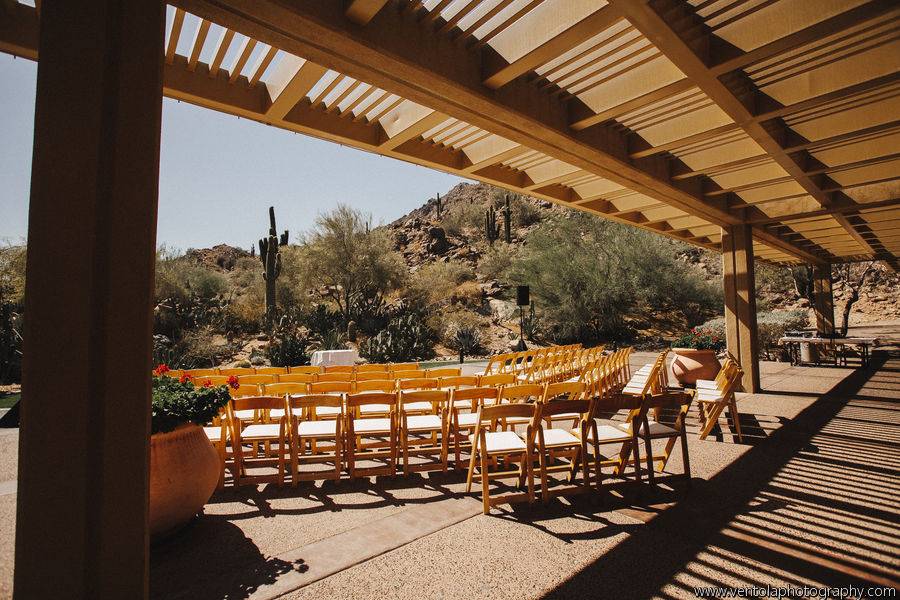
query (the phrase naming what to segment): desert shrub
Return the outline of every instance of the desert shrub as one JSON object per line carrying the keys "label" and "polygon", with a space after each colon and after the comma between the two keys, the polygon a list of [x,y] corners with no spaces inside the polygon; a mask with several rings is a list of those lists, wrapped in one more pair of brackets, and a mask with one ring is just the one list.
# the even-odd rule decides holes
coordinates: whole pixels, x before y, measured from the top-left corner
{"label": "desert shrub", "polygon": [[389,306],[382,295],[366,296],[361,294],[351,299],[349,317],[356,325],[357,330],[365,335],[373,335],[385,328],[391,316],[391,311]]}
{"label": "desert shrub", "polygon": [[513,223],[519,227],[527,227],[539,223],[543,218],[545,211],[528,198],[517,195],[514,201],[511,201],[511,208],[513,219]]}
{"label": "desert shrub", "polygon": [[460,284],[474,279],[474,273],[472,269],[463,263],[455,261],[429,263],[423,266],[411,276],[406,292],[406,297],[411,304],[428,306],[446,301]]}
{"label": "desert shrub", "polygon": [[397,315],[390,320],[386,328],[374,336],[360,344],[360,355],[369,361],[378,363],[428,359],[434,357],[435,334],[427,324],[422,314],[416,311],[399,310]]}
{"label": "desert shrub", "polygon": [[185,369],[214,367],[234,354],[236,348],[230,344],[218,345],[214,344],[214,335],[210,328],[202,327],[186,331],[177,339],[172,339],[165,335],[157,334],[153,336],[153,362],[157,364],[166,364],[173,368]]}
{"label": "desert shrub", "polygon": [[341,350],[346,349],[346,343],[348,339],[347,333],[345,331],[338,329],[335,329],[321,333],[315,343],[318,350]]}
{"label": "desert shrub", "polygon": [[[577,341],[589,345],[602,341],[624,341],[635,335],[626,318],[640,310],[682,313],[689,323],[696,323],[713,314],[721,306],[715,289],[706,283],[692,267],[674,258],[676,246],[649,233],[579,213],[567,213],[547,219],[530,233],[522,256],[514,262],[510,275],[515,283],[530,285],[536,304],[536,310],[542,332],[557,342]],[[572,252],[573,243],[577,244],[578,252]]]}
{"label": "desert shrub", "polygon": [[445,211],[441,221],[442,226],[448,234],[457,235],[463,235],[467,230],[482,229],[484,222],[484,213],[485,207],[479,203],[461,202],[452,206],[450,209]]}
{"label": "desert shrub", "polygon": [[350,319],[351,304],[356,297],[371,298],[382,297],[400,287],[406,279],[407,269],[402,257],[395,251],[388,231],[383,229],[371,229],[366,218],[359,212],[345,205],[339,205],[336,209],[317,218],[315,228],[309,235],[302,247],[304,266],[304,288],[318,290],[335,304],[345,326]]}
{"label": "desert shrub", "polygon": [[481,288],[475,281],[466,281],[455,288],[450,296],[450,301],[451,305],[460,305],[467,308],[474,309],[480,308],[483,302],[483,293]]}
{"label": "desert shrub", "polygon": [[[295,315],[287,314],[281,316],[273,327],[266,353],[269,360],[273,366],[296,366],[309,364],[310,359],[309,352],[311,341],[309,336]],[[253,355],[249,361],[253,364]]]}
{"label": "desert shrub", "polygon": [[342,321],[342,317],[339,312],[332,310],[325,304],[319,304],[314,305],[311,310],[298,312],[294,316],[301,324],[307,328],[312,336],[321,336],[340,327]]}
{"label": "desert shrub", "polygon": [[[794,310],[790,311],[766,311],[757,313],[758,347],[760,353],[764,354],[767,347],[775,346],[779,338],[789,331],[808,328],[809,324],[807,311],[802,310]],[[726,325],[724,316],[707,321],[699,329],[711,332],[720,339],[725,340]]]}
{"label": "desert shrub", "polygon": [[518,252],[515,245],[508,244],[495,244],[488,249],[482,256],[478,264],[478,271],[484,275],[487,279],[492,279],[501,280],[506,278],[513,264],[518,257]]}

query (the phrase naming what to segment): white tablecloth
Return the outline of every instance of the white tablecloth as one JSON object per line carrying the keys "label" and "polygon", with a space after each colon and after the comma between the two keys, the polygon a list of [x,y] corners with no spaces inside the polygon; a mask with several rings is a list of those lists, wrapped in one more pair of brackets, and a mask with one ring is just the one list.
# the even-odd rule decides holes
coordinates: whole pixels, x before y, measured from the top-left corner
{"label": "white tablecloth", "polygon": [[314,352],[311,358],[311,365],[316,366],[341,365],[354,365],[359,359],[359,355],[357,351],[348,349],[349,350],[326,350]]}

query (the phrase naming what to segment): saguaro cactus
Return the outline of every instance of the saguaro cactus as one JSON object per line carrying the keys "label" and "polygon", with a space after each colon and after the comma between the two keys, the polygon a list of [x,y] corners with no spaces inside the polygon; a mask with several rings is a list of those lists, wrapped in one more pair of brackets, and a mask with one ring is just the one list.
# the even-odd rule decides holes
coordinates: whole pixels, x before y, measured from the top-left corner
{"label": "saguaro cactus", "polygon": [[439,220],[442,218],[442,203],[441,198],[439,192],[436,197],[436,215]]}
{"label": "saguaro cactus", "polygon": [[503,210],[504,218],[504,227],[505,241],[507,244],[511,243],[511,217],[510,198],[509,194],[505,194],[505,205]]}
{"label": "saguaro cactus", "polygon": [[270,227],[268,237],[259,240],[260,259],[264,267],[263,276],[266,284],[265,289],[266,319],[267,323],[270,327],[274,322],[276,309],[276,281],[281,271],[281,258],[279,246],[287,244],[288,236],[288,230],[283,233],[280,239],[277,233],[275,220],[274,207],[269,208]]}
{"label": "saguaro cactus", "polygon": [[485,214],[485,236],[489,244],[492,245],[495,240],[499,238],[500,228],[496,218],[496,211],[492,205],[488,207],[488,208]]}

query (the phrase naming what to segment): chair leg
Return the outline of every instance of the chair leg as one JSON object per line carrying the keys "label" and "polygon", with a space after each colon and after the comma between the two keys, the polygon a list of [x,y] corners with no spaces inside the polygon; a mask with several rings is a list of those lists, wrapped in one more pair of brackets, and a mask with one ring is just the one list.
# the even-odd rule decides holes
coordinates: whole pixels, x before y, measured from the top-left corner
{"label": "chair leg", "polygon": [[474,472],[475,464],[477,456],[475,445],[474,441],[470,455],[469,468],[468,467],[467,481],[466,492],[471,494],[471,490]]}
{"label": "chair leg", "polygon": [[649,426],[645,419],[645,427],[644,440],[646,456],[646,460],[648,473],[648,480],[651,485],[655,485],[655,479],[653,463],[652,441],[649,434]]}
{"label": "chair leg", "polygon": [[297,487],[298,483],[299,473],[298,445],[302,446],[303,442],[302,438],[298,439],[293,437],[290,444],[291,472],[291,483],[292,487]]}
{"label": "chair leg", "polygon": [[596,474],[596,487],[598,491],[601,489],[602,475],[602,464],[601,466],[602,459],[601,455],[599,451],[599,444],[596,437],[593,442],[594,456],[594,463]]}
{"label": "chair leg", "polygon": [[717,403],[707,407],[707,413],[706,421],[703,428],[700,433],[699,438],[700,440],[704,440],[715,426],[724,407],[718,403]]}
{"label": "chair leg", "polygon": [[583,438],[579,448],[578,457],[580,457],[582,465],[582,476],[583,480],[582,485],[584,491],[588,491],[590,486],[590,473],[587,454],[587,445]]}
{"label": "chair leg", "polygon": [[486,452],[482,447],[481,456],[481,473],[482,487],[483,509],[483,514],[489,514],[491,506],[490,499],[489,482],[489,478],[486,466],[487,462],[487,456]]}
{"label": "chair leg", "polygon": [[690,487],[692,479],[690,466],[688,446],[687,433],[684,424],[682,424],[681,435],[680,434],[683,459],[684,472],[686,479],[686,485]]}
{"label": "chair leg", "polygon": [[335,455],[334,459],[335,469],[335,479],[339,480],[341,476],[341,471],[343,456],[343,446],[341,438],[343,436],[335,436]]}
{"label": "chair leg", "polygon": [[541,446],[539,449],[539,457],[540,479],[542,501],[545,505],[549,499],[549,495],[546,470],[547,467],[546,462],[546,456],[545,449]]}
{"label": "chair leg", "polygon": [[733,395],[729,403],[729,411],[732,419],[734,431],[739,443],[742,443],[742,434],[739,413],[736,404],[736,400]]}
{"label": "chair leg", "polygon": [[405,429],[401,429],[400,434],[400,445],[402,449],[403,459],[403,471],[405,476],[409,474],[409,442],[408,438],[409,432]]}
{"label": "chair leg", "polygon": [[533,458],[529,450],[526,450],[525,457],[525,466],[527,481],[527,497],[530,504],[534,502],[535,496],[534,492],[533,469]]}

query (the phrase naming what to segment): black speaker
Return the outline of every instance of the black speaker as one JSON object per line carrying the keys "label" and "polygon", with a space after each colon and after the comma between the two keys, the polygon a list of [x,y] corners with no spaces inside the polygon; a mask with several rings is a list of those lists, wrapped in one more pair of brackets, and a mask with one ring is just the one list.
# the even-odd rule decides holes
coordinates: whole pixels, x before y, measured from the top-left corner
{"label": "black speaker", "polygon": [[529,286],[517,286],[517,306],[529,306],[530,302],[529,295]]}

